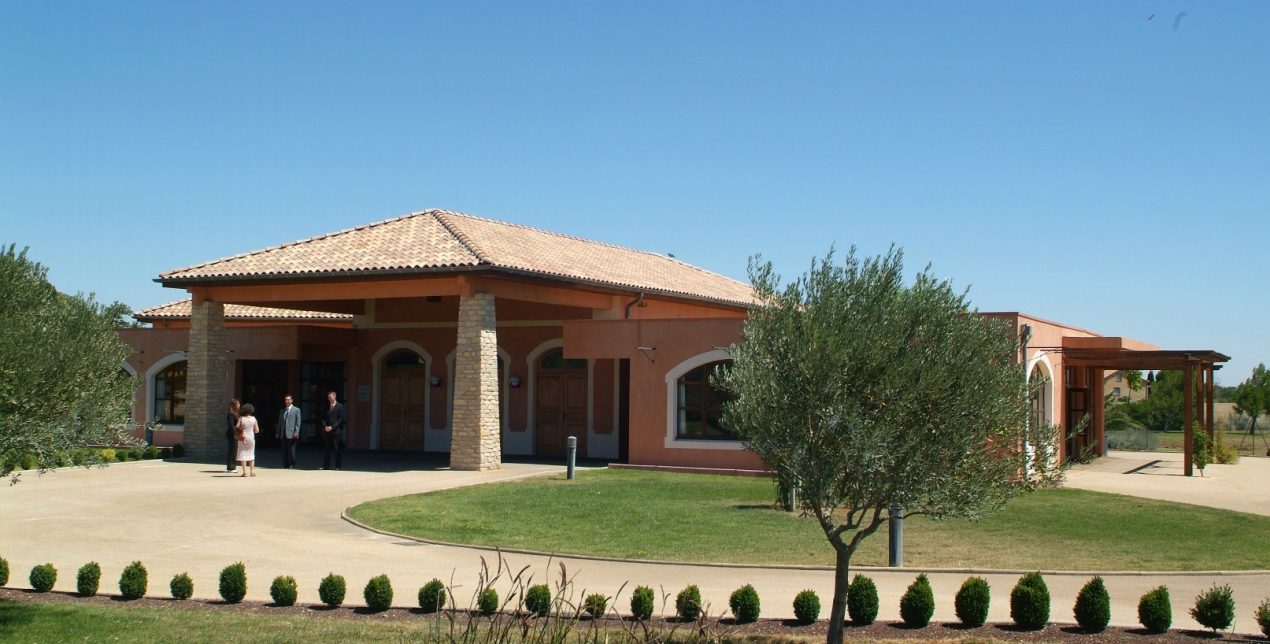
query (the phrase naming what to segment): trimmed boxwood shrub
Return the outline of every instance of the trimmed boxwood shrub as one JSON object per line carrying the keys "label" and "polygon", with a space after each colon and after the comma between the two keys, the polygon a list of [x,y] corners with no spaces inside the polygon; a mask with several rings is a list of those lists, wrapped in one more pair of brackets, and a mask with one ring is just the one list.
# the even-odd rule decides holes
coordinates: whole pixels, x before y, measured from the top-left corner
{"label": "trimmed boxwood shrub", "polygon": [[608,598],[602,594],[596,593],[587,596],[584,601],[584,610],[594,619],[603,617],[607,610],[607,606]]}
{"label": "trimmed boxwood shrub", "polygon": [[342,576],[331,573],[320,581],[319,588],[319,597],[321,601],[329,607],[334,608],[341,606],[344,600],[346,591],[346,585],[345,580]]}
{"label": "trimmed boxwood shrub", "polygon": [[1138,607],[1138,620],[1146,630],[1154,634],[1159,634],[1167,632],[1171,626],[1171,604],[1170,597],[1167,587],[1163,585],[1143,595],[1140,599]]}
{"label": "trimmed boxwood shrub", "polygon": [[483,590],[478,597],[478,611],[483,615],[491,615],[498,611],[499,605],[499,597],[496,589],[490,587]]}
{"label": "trimmed boxwood shrub", "polygon": [[1270,639],[1270,598],[1266,598],[1259,606],[1255,614],[1255,618],[1264,636]]}
{"label": "trimmed boxwood shrub", "polygon": [[80,596],[86,597],[96,595],[99,587],[101,573],[101,569],[99,564],[95,562],[91,562],[82,566],[77,573],[77,591]]}
{"label": "trimmed boxwood shrub", "polygon": [[928,625],[934,611],[934,596],[926,574],[919,574],[915,581],[909,586],[900,601],[900,613],[905,624],[911,627],[922,628]]}
{"label": "trimmed boxwood shrub", "polygon": [[113,462],[116,458],[116,450],[109,448],[102,448],[99,453],[102,461],[106,463]]}
{"label": "trimmed boxwood shrub", "polygon": [[793,602],[793,607],[795,616],[798,622],[805,625],[813,623],[817,621],[819,616],[821,607],[818,595],[812,590],[808,589],[797,594]]}
{"label": "trimmed boxwood shrub", "polygon": [[676,598],[676,613],[679,618],[686,620],[696,620],[701,614],[702,610],[701,595],[698,586],[694,585],[689,585],[679,592]]}
{"label": "trimmed boxwood shrub", "polygon": [[123,570],[119,582],[119,587],[121,595],[124,599],[133,600],[143,597],[147,591],[148,585],[148,573],[144,565],[139,561],[134,561]]}
{"label": "trimmed boxwood shrub", "polygon": [[1095,576],[1081,588],[1077,596],[1073,610],[1077,623],[1086,630],[1092,632],[1102,632],[1110,622],[1110,597],[1103,580],[1100,576]]}
{"label": "trimmed boxwood shrub", "polygon": [[171,580],[169,585],[171,596],[177,600],[187,600],[191,598],[193,594],[194,586],[192,578],[187,573],[183,572],[176,575]]}
{"label": "trimmed boxwood shrub", "polygon": [[381,574],[369,580],[364,589],[364,597],[366,605],[371,612],[383,612],[391,607],[393,592],[390,581],[387,575]]}
{"label": "trimmed boxwood shrub", "polygon": [[285,607],[294,605],[297,599],[298,593],[297,583],[294,577],[288,576],[276,576],[271,584],[270,591],[270,595],[276,605]]}
{"label": "trimmed boxwood shrub", "polygon": [[219,579],[219,594],[225,602],[231,604],[236,604],[242,601],[245,596],[247,588],[247,580],[245,566],[242,562],[237,562],[222,569]]}
{"label": "trimmed boxwood shrub", "polygon": [[9,562],[1,556],[0,558],[0,587],[7,585],[9,578]]}
{"label": "trimmed boxwood shrub", "polygon": [[1216,585],[1196,597],[1194,606],[1190,611],[1190,615],[1200,624],[1216,632],[1230,628],[1234,618],[1235,607],[1232,588],[1228,585]]}
{"label": "trimmed boxwood shrub", "polygon": [[50,563],[35,565],[31,571],[29,577],[29,581],[32,588],[39,592],[48,592],[54,587],[57,577],[57,571],[54,565]]}
{"label": "trimmed boxwood shrub", "polygon": [[985,579],[978,577],[969,577],[962,585],[955,597],[955,612],[962,624],[969,627],[979,627],[985,623],[988,615],[990,604],[990,585]]}
{"label": "trimmed boxwood shrub", "polygon": [[848,596],[847,603],[848,615],[852,623],[862,626],[872,624],[876,619],[879,608],[879,603],[876,585],[869,577],[857,573],[848,587]]}
{"label": "trimmed boxwood shrub", "polygon": [[152,445],[144,449],[143,455],[143,459],[154,459],[158,457],[159,453],[159,449]]}
{"label": "trimmed boxwood shrub", "polygon": [[1022,576],[1011,592],[1010,599],[1010,605],[1011,617],[1017,626],[1026,630],[1039,630],[1045,627],[1049,620],[1050,608],[1050,596],[1047,587],[1039,571]]}
{"label": "trimmed boxwood shrub", "polygon": [[138,460],[142,460],[144,457],[144,451],[141,447],[137,447],[129,450],[128,449],[129,459],[134,461]]}
{"label": "trimmed boxwood shrub", "polygon": [[525,608],[532,616],[542,617],[546,616],[550,610],[551,598],[550,590],[546,584],[538,584],[532,586],[527,590],[524,601]]}
{"label": "trimmed boxwood shrub", "polygon": [[442,609],[446,602],[446,590],[444,584],[438,579],[434,578],[421,587],[418,593],[418,603],[420,608],[427,613],[433,613]]}
{"label": "trimmed boxwood shrub", "polygon": [[644,586],[639,586],[633,591],[630,603],[630,609],[633,617],[637,620],[648,620],[651,616],[655,602],[655,596],[653,591],[650,587]]}
{"label": "trimmed boxwood shrub", "polygon": [[760,615],[760,599],[752,585],[747,584],[733,591],[729,600],[729,605],[737,623],[742,624],[756,622]]}

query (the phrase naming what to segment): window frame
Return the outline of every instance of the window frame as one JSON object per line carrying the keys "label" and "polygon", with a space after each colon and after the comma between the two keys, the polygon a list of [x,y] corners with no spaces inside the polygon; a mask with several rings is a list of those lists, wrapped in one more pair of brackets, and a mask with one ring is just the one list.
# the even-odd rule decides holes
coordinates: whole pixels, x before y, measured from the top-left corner
{"label": "window frame", "polygon": [[695,369],[715,363],[733,360],[731,354],[726,349],[715,349],[691,357],[683,361],[668,371],[665,376],[666,390],[666,431],[664,447],[674,449],[697,449],[737,451],[746,449],[743,440],[736,438],[731,439],[721,438],[680,438],[679,433],[679,399],[678,392],[680,379]]}

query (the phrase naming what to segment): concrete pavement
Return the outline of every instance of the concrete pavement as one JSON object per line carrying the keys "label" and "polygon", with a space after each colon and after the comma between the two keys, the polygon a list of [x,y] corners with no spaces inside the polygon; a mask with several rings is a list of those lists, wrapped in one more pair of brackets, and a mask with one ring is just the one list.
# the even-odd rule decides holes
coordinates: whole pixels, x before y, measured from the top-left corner
{"label": "concrete pavement", "polygon": [[1243,457],[1234,465],[1209,464],[1201,477],[1197,468],[1193,477],[1183,476],[1183,457],[1182,453],[1112,451],[1106,456],[1087,464],[1075,466],[1068,472],[1066,486],[1070,487],[1226,509],[1270,516],[1270,457]]}
{"label": "concrete pavement", "polygon": [[[361,590],[368,578],[386,572],[394,584],[396,606],[414,606],[416,589],[433,577],[455,582],[458,600],[465,603],[476,583],[482,557],[493,562],[493,553],[467,548],[425,544],[363,530],[341,519],[341,511],[366,500],[561,472],[559,466],[508,463],[495,472],[455,472],[439,466],[420,469],[412,457],[375,455],[371,468],[340,471],[259,469],[257,478],[239,478],[212,464],[150,461],[117,464],[104,469],[66,469],[41,477],[27,473],[19,484],[0,490],[0,554],[11,562],[10,587],[26,587],[31,566],[50,561],[59,568],[58,590],[74,590],[76,568],[94,559],[102,565],[102,592],[115,594],[121,569],[135,559],[145,563],[150,573],[150,596],[168,596],[168,582],[175,573],[188,572],[195,580],[195,597],[216,598],[218,573],[224,565],[243,560],[249,573],[248,599],[268,601],[269,580],[283,573],[297,578],[301,603],[318,603],[317,582],[330,571],[348,579],[348,604],[362,605]],[[625,610],[632,587],[643,584],[672,595],[687,584],[697,584],[712,613],[724,612],[731,590],[752,582],[761,594],[765,616],[791,616],[793,595],[806,588],[817,590],[826,606],[832,594],[832,572],[824,569],[748,568],[602,561],[513,554],[505,556],[513,570],[528,566],[536,581],[554,582],[561,561],[584,590],[614,595],[624,582],[628,584],[615,605]],[[1216,582],[1232,584],[1237,599],[1237,632],[1256,632],[1253,610],[1270,592],[1270,572],[1216,574],[1104,574],[1113,599],[1112,623],[1135,626],[1137,597],[1163,583],[1172,591],[1175,627],[1196,627],[1186,614],[1196,594]],[[918,571],[870,569],[881,594],[881,619],[898,619],[898,599]],[[1053,600],[1052,620],[1070,623],[1075,594],[1091,574],[1047,574]],[[930,572],[937,599],[936,620],[954,620],[952,597],[969,572]],[[983,573],[993,587],[992,621],[1008,621],[1008,594],[1018,573]]]}

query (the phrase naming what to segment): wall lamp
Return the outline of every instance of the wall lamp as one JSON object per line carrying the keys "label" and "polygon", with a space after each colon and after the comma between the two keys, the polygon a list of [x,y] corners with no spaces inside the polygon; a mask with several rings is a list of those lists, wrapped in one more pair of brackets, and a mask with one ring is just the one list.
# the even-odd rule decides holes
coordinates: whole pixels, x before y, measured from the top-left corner
{"label": "wall lamp", "polygon": [[508,383],[511,388],[518,388],[521,384],[521,379],[517,376],[513,375],[508,378]]}
{"label": "wall lamp", "polygon": [[435,387],[439,387],[442,382],[441,376],[436,375],[432,375],[429,379],[431,386]]}

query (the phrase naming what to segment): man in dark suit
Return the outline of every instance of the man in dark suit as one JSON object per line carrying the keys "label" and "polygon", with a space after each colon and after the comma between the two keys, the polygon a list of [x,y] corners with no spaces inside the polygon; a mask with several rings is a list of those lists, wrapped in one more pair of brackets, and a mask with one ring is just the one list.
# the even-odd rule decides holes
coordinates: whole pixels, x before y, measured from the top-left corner
{"label": "man in dark suit", "polygon": [[344,405],[338,402],[335,391],[330,391],[328,395],[329,406],[326,411],[323,436],[324,453],[323,470],[330,469],[330,462],[333,451],[335,456],[335,469],[340,471],[342,464],[342,451],[345,445],[346,418]]}
{"label": "man in dark suit", "polygon": [[302,420],[300,409],[294,406],[292,396],[286,395],[284,399],[284,407],[280,413],[276,433],[276,437],[282,442],[283,468],[293,468],[296,463],[296,449],[301,437]]}

